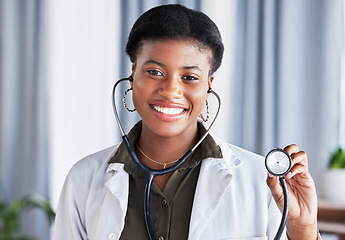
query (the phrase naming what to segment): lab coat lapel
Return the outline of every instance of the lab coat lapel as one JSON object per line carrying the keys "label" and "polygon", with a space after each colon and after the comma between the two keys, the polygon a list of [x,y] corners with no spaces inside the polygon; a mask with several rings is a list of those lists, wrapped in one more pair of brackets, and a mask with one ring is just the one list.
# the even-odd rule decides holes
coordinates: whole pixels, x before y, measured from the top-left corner
{"label": "lab coat lapel", "polygon": [[111,163],[106,171],[108,173],[113,172],[113,176],[109,178],[110,179],[105,182],[105,185],[110,191],[119,201],[121,208],[122,209],[126,211],[127,207],[128,197],[129,177],[127,173],[126,173],[124,169],[124,165],[119,163],[112,163],[112,165]]}
{"label": "lab coat lapel", "polygon": [[219,143],[222,149],[223,157],[222,159],[209,158],[202,161],[199,177],[195,194],[193,207],[191,217],[189,233],[189,240],[195,240],[199,238],[203,230],[208,223],[213,214],[218,207],[219,203],[230,184],[233,176],[233,169],[239,166],[241,162],[225,144]]}
{"label": "lab coat lapel", "polygon": [[[104,199],[103,206],[107,206],[100,209],[100,211],[105,211],[99,215],[109,218],[105,221],[99,221],[97,222],[103,225],[96,229],[101,229],[101,231],[104,231],[105,225],[109,225],[109,230],[111,230],[111,234],[117,238],[118,240],[124,227],[124,222],[127,210],[128,198],[129,178],[128,174],[125,172],[123,164],[115,163],[111,163],[106,171],[108,173],[114,173],[105,183],[105,185],[109,190],[106,197]],[[101,236],[100,234],[95,236]]]}
{"label": "lab coat lapel", "polygon": [[231,182],[232,176],[228,170],[229,169],[222,169],[221,165],[216,164],[217,160],[213,159],[208,160],[204,160],[201,167],[200,174],[195,194],[194,202],[191,217],[190,227],[189,234],[189,240],[198,239],[202,231],[207,223],[209,219],[217,208],[220,200]]}

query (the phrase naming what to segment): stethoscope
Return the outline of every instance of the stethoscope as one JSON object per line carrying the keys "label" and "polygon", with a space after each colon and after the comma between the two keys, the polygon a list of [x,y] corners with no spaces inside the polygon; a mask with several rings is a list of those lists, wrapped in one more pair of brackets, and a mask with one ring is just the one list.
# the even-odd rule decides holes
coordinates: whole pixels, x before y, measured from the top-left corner
{"label": "stethoscope", "polygon": [[285,227],[287,219],[288,207],[288,194],[284,177],[290,170],[292,165],[292,160],[290,156],[287,152],[282,149],[278,148],[272,150],[266,155],[265,160],[265,166],[269,173],[275,176],[279,177],[279,181],[282,187],[284,198],[284,205],[281,222],[275,237],[274,240],[278,240],[280,239]]}
{"label": "stethoscope", "polygon": [[[154,180],[156,176],[167,174],[177,170],[195,151],[200,144],[205,139],[214,123],[217,118],[220,109],[221,103],[220,97],[210,87],[207,92],[213,94],[218,101],[218,107],[213,120],[204,134],[195,145],[192,149],[188,150],[176,163],[169,167],[164,169],[158,170],[150,168],[143,164],[139,159],[136,154],[134,149],[131,145],[125,132],[120,121],[116,106],[115,97],[116,88],[120,83],[124,81],[128,81],[132,82],[133,80],[132,76],[121,79],[117,81],[114,85],[112,95],[112,102],[114,114],[121,133],[123,142],[127,148],[128,152],[132,159],[137,165],[146,175],[145,191],[144,200],[144,213],[147,231],[149,236],[151,240],[156,240],[152,226],[150,215],[150,211],[149,202],[151,187]],[[282,156],[280,153],[285,151],[278,149],[273,149],[266,157],[266,167],[268,171],[272,174],[276,176],[283,176],[290,170],[291,166],[291,159],[289,155],[285,152],[290,162],[288,170],[284,172],[280,167],[275,165],[282,165],[282,166],[286,164],[286,159],[280,157]],[[279,239],[284,229],[286,223],[287,213],[287,194],[286,187],[284,179],[280,177],[280,181],[283,188],[284,196],[284,206],[283,217],[278,231],[275,239]]]}

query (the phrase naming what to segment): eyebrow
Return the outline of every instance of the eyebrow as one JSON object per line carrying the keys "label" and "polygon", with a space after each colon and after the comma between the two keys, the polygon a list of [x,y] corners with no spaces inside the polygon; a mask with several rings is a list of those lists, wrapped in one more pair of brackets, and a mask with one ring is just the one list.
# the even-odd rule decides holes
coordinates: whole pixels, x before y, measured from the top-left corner
{"label": "eyebrow", "polygon": [[[147,64],[148,64],[152,63],[158,65],[162,67],[166,67],[167,66],[162,63],[152,60],[148,60],[144,63]],[[202,70],[197,66],[185,66],[181,68],[186,69],[196,69],[200,71]]]}
{"label": "eyebrow", "polygon": [[162,67],[167,67],[165,65],[159,62],[152,60],[148,60],[144,63],[145,65],[148,64],[152,63],[158,65]]}
{"label": "eyebrow", "polygon": [[187,69],[196,69],[200,71],[202,70],[197,66],[186,66],[182,68]]}

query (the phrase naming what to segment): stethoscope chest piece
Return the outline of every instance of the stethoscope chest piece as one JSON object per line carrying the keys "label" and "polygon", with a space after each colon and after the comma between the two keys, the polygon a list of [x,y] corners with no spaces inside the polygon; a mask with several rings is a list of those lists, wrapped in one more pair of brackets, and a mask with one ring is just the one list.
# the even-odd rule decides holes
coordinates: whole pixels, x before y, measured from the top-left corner
{"label": "stethoscope chest piece", "polygon": [[270,151],[266,156],[265,161],[265,165],[268,172],[275,176],[283,176],[289,172],[291,168],[292,162],[290,155],[285,151],[282,149],[277,148]]}

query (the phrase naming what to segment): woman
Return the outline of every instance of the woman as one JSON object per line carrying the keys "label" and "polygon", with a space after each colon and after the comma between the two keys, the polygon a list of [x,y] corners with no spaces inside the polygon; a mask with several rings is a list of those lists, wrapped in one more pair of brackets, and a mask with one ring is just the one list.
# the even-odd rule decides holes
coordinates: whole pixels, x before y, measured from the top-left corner
{"label": "woman", "polygon": [[[215,24],[203,13],[186,8],[180,5],[167,5],[154,8],[146,12],[137,20],[132,29],[127,42],[126,51],[132,62],[131,87],[133,99],[134,105],[142,120],[127,135],[142,164],[154,169],[162,169],[170,166],[196,144],[205,131],[205,127],[198,119],[206,103],[213,80],[213,75],[220,65],[223,53],[223,46],[219,32]],[[276,177],[267,176],[262,157],[223,142],[214,136],[208,135],[195,152],[178,170],[172,173],[155,177],[150,196],[150,207],[152,226],[157,239],[273,239],[279,224],[283,206],[282,191]],[[143,202],[145,179],[145,174],[139,170],[128,154],[124,144],[120,144],[115,147],[101,151],[85,158],[73,166],[66,180],[58,206],[53,239],[149,239],[144,219]],[[286,178],[289,192],[289,214],[284,239],[317,239],[317,199],[314,183],[308,171],[306,154],[300,151],[296,145],[291,145],[284,148],[292,156],[293,166]]]}

